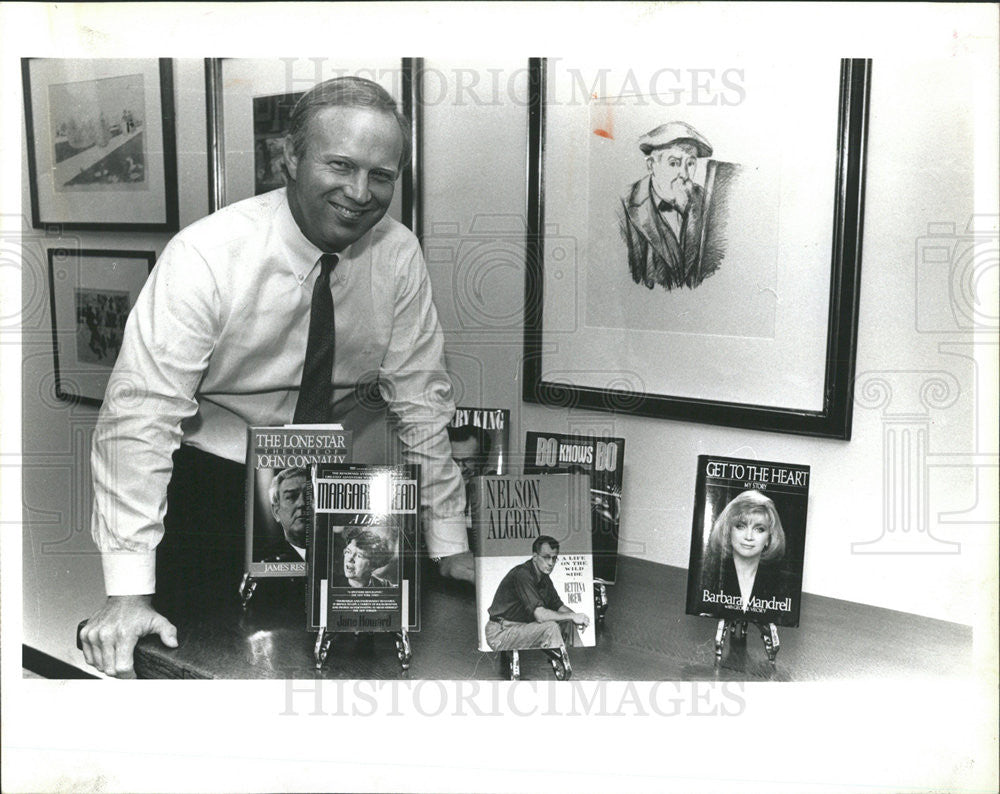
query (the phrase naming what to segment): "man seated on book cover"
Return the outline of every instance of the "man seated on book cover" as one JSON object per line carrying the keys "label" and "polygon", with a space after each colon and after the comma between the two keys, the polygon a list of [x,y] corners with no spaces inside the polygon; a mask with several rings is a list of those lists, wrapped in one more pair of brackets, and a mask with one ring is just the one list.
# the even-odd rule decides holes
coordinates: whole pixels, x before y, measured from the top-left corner
{"label": "man seated on book cover", "polygon": [[386,454],[386,427],[394,428],[405,462],[420,464],[425,541],[443,576],[474,580],[474,566],[465,529],[465,488],[450,454],[446,428],[456,411],[444,356],[444,342],[420,245],[413,232],[386,214],[411,154],[410,122],[386,90],[373,81],[347,75],[318,83],[294,105],[284,146],[285,187],[234,203],[192,223],[167,244],[133,307],[93,437],[92,460],[94,495],[91,530],[102,557],[107,599],[79,635],[86,661],[110,675],[132,673],[134,648],[139,636],[156,633],[165,644],[176,648],[176,628],[157,608],[180,614],[223,602],[238,586],[244,557],[245,467],[247,427],[342,422],[354,431],[356,458],[359,438],[367,439],[367,456]]}
{"label": "man seated on book cover", "polygon": [[499,651],[541,648],[548,649],[575,645],[578,636],[576,626],[586,629],[589,624],[588,616],[569,609],[561,600],[550,578],[558,558],[559,544],[553,537],[541,535],[532,543],[532,557],[509,571],[500,582],[489,610],[490,619],[485,628],[486,641],[491,648]]}
{"label": "man seated on book cover", "polygon": [[348,586],[353,588],[378,587],[392,587],[395,583],[389,579],[378,576],[374,572],[389,566],[395,556],[394,550],[383,536],[371,530],[356,528],[346,528],[344,537],[346,544],[343,555],[343,570]]}
{"label": "man seated on book cover", "polygon": [[298,466],[279,471],[271,481],[269,488],[270,503],[273,516],[282,528],[284,540],[272,545],[264,551],[263,562],[300,562],[306,560],[306,536],[311,518],[305,490],[310,486],[307,470]]}
{"label": "man seated on book cover", "polygon": [[652,290],[657,283],[668,290],[683,286],[691,288],[699,286],[705,275],[698,266],[703,221],[704,189],[693,181],[699,158],[711,157],[713,151],[711,145],[696,129],[681,120],[659,125],[639,138],[639,147],[644,157],[649,174],[633,184],[619,207],[620,232],[627,246],[629,268],[634,281]]}

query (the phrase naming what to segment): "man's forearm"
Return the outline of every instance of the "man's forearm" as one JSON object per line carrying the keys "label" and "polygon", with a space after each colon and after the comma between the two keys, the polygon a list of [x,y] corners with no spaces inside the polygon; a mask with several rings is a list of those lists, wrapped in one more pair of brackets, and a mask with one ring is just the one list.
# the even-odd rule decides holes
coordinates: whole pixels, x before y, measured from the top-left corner
{"label": "man's forearm", "polygon": [[558,611],[549,609],[542,607],[537,607],[533,612],[536,622],[554,621],[558,622],[572,620],[576,613],[564,605]]}

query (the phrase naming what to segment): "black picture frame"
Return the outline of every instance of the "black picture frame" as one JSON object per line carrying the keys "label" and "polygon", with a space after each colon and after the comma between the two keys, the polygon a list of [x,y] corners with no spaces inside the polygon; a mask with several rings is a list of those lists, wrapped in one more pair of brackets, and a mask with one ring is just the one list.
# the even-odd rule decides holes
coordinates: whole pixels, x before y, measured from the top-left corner
{"label": "black picture frame", "polygon": [[548,96],[546,58],[529,59],[529,109],[526,264],[522,399],[526,402],[558,407],[569,407],[836,439],[849,440],[851,436],[859,309],[867,135],[872,63],[870,59],[841,59],[840,67],[835,194],[831,255],[830,294],[822,409],[813,411],[605,388],[594,388],[544,379],[543,354],[547,344],[543,310],[545,275],[545,162],[546,100]]}
{"label": "black picture frame", "polygon": [[[225,117],[227,92],[223,86],[230,84],[225,73],[225,62],[240,59],[205,58],[207,148],[209,181],[209,208],[212,213],[230,203],[251,196],[251,191],[244,190],[234,191],[228,184],[231,173],[227,173],[227,147],[232,150],[233,129],[226,130]],[[423,58],[403,57],[391,68],[398,68],[400,75],[398,100],[411,126],[411,160],[399,178],[399,209],[390,208],[390,214],[409,228],[418,238],[422,240],[421,173],[421,160],[422,120],[420,94],[420,74],[423,68]],[[254,99],[270,99],[289,112],[296,98],[307,89],[307,81],[295,79],[297,90],[276,93],[254,94]],[[279,59],[275,59],[276,68],[287,68]],[[365,71],[381,72],[377,64]],[[246,119],[247,129],[252,128],[254,119]]]}
{"label": "black picture frame", "polygon": [[[64,230],[101,231],[167,232],[179,229],[178,188],[173,68],[169,58],[125,60],[115,59],[68,59],[22,58],[21,63],[32,226],[38,228],[58,227]],[[56,195],[58,134],[39,117],[49,102],[44,93],[50,86],[40,73],[49,65],[62,64],[66,72],[78,67],[81,74],[93,74],[98,70],[127,70],[137,63],[151,77],[155,76],[159,94],[140,109],[142,132],[148,129],[155,134],[155,124],[160,125],[159,133],[142,147],[138,166],[133,160],[130,170],[134,176],[141,165],[142,178],[150,177],[149,189],[143,191],[142,200],[136,201],[136,191],[116,187],[121,183],[119,171],[128,167],[116,162],[119,167],[102,181],[96,174],[87,179],[86,189],[58,200]],[[114,158],[129,163],[122,152],[130,141],[111,151],[97,162],[90,163],[93,157],[82,151],[89,165],[77,167],[81,175],[89,174]],[[114,138],[121,134],[121,125],[116,117],[109,122],[102,119],[101,126],[112,131]],[[81,82],[95,83],[114,78],[104,75]],[[103,192],[104,201],[93,201],[93,191]],[[152,128],[146,116],[151,108],[154,122]],[[48,172],[44,179],[40,167]]]}
{"label": "black picture frame", "polygon": [[156,252],[107,249],[50,248],[47,252],[55,392],[57,398],[76,404],[101,406],[110,375],[120,349],[126,319],[156,261]]}

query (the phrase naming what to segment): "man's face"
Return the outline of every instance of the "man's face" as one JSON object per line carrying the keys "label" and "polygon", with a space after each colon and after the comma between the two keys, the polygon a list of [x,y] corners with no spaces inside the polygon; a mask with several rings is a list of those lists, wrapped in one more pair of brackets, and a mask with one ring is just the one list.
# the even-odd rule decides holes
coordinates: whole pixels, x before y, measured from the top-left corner
{"label": "man's face", "polygon": [[553,550],[551,546],[547,543],[543,543],[538,552],[533,553],[532,559],[537,570],[542,573],[548,575],[554,570],[558,557],[558,552]]}
{"label": "man's face", "polygon": [[316,246],[328,252],[339,252],[359,239],[381,219],[389,208],[398,174],[403,143],[401,130],[392,113],[366,108],[334,106],[320,109],[309,122],[303,152],[297,155],[289,138],[285,144],[286,165],[289,173],[288,198],[293,216],[306,237]]}
{"label": "man's face", "polygon": [[465,440],[455,441],[451,443],[453,459],[460,469],[463,481],[468,485],[473,477],[479,474],[480,454],[478,441],[471,437]]}
{"label": "man's face", "polygon": [[358,548],[353,538],[344,549],[344,576],[350,580],[358,580],[366,584],[370,579],[372,571],[371,566],[371,561],[364,551]]}
{"label": "man's face", "polygon": [[301,548],[306,546],[306,535],[309,519],[309,512],[306,506],[305,491],[307,485],[306,478],[300,475],[294,475],[282,481],[278,488],[278,503],[272,506],[272,511],[276,520],[281,524],[286,540],[290,543]]}
{"label": "man's face", "polygon": [[697,161],[695,153],[688,147],[672,146],[665,149],[652,152],[647,158],[647,165],[652,175],[654,188],[660,197],[676,202],[681,209],[685,208],[690,198]]}

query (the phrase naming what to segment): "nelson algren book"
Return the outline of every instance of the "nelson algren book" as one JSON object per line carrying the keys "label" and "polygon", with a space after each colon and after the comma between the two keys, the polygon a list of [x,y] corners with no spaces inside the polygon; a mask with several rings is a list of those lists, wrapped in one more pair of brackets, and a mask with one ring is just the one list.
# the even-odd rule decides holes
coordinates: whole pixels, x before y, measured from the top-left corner
{"label": "nelson algren book", "polygon": [[795,627],[799,622],[810,469],[807,465],[701,455],[698,460],[686,606],[686,613]]}
{"label": "nelson algren book", "polygon": [[489,610],[506,575],[518,566],[532,564],[534,541],[541,536],[553,537],[559,544],[558,557],[549,576],[560,600],[573,611],[587,614],[591,624],[584,630],[578,629],[578,646],[594,646],[596,642],[594,619],[593,564],[590,525],[590,501],[589,478],[581,473],[514,476],[480,476],[473,479],[472,517],[473,521],[473,549],[475,557],[478,646],[481,651],[493,651],[486,639],[486,625],[490,619]]}
{"label": "nelson algren book", "polygon": [[352,433],[338,424],[322,425],[255,426],[248,429],[245,528],[245,571],[255,578],[288,577],[306,577],[306,537],[312,520],[310,467],[317,462],[343,463],[351,459]]}
{"label": "nelson algren book", "polygon": [[313,486],[313,524],[308,544],[307,613],[308,629],[333,632],[352,631],[372,632],[399,631],[404,625],[410,630],[419,630],[419,590],[417,558],[420,503],[419,467],[414,465],[320,464],[314,465]]}

